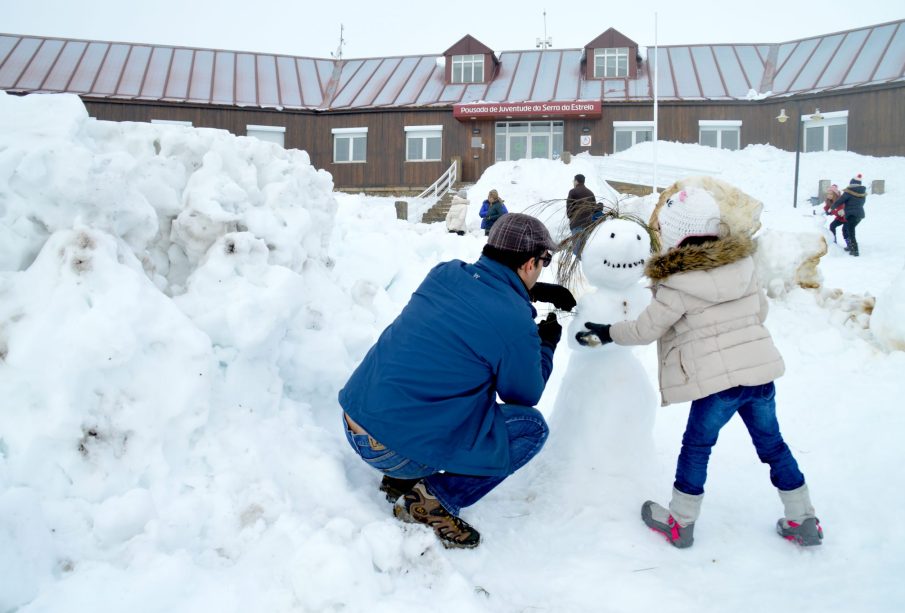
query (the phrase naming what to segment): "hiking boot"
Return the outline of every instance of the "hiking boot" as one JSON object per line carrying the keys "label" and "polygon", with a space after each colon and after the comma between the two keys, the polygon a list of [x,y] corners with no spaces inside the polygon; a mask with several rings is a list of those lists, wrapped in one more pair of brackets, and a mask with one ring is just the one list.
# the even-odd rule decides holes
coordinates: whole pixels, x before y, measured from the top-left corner
{"label": "hiking boot", "polygon": [[682,527],[674,518],[668,509],[652,501],[646,501],[642,506],[641,515],[644,522],[650,529],[663,535],[674,546],[678,548],[689,548],[693,543],[694,521]]}
{"label": "hiking boot", "polygon": [[778,534],[788,540],[803,546],[811,546],[820,545],[823,538],[823,532],[810,499],[808,487],[806,483],[793,490],[777,490],[784,507],[784,517],[778,520],[776,526]]}
{"label": "hiking boot", "polygon": [[779,519],[776,526],[778,534],[789,541],[796,543],[802,546],[816,546],[822,544],[823,536],[823,532],[818,519],[813,517],[804,520],[801,524],[795,521],[788,521],[784,518]]}
{"label": "hiking boot", "polygon": [[409,492],[420,479],[400,479],[388,476],[384,476],[379,486],[379,490],[384,493],[388,502],[393,503],[401,496]]}
{"label": "hiking boot", "polygon": [[412,523],[421,523],[431,528],[445,548],[472,548],[477,547],[480,541],[480,536],[477,530],[460,518],[449,513],[434,496],[430,494],[424,482],[420,480],[411,490],[403,495],[396,503],[394,507],[394,515],[400,520]]}

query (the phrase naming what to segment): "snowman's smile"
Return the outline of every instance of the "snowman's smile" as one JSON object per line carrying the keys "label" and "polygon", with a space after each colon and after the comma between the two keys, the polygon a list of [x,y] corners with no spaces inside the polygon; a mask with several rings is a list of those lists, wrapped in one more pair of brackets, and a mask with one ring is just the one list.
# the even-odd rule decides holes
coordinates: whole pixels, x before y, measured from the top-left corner
{"label": "snowman's smile", "polygon": [[611,268],[632,268],[642,266],[645,261],[643,258],[637,261],[629,263],[621,262],[611,262],[605,258],[603,261],[604,265],[608,266]]}

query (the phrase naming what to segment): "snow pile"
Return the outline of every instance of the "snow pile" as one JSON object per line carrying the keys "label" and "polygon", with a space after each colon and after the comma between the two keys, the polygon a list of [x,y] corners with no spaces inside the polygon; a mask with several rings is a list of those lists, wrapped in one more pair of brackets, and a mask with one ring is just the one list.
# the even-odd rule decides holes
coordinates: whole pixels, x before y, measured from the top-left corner
{"label": "snow pile", "polygon": [[818,232],[805,232],[793,233],[780,230],[766,229],[757,234],[757,250],[754,257],[760,282],[772,298],[779,297],[796,287],[820,288],[822,278],[818,266],[820,258],[827,253],[827,243]]}
{"label": "snow pile", "polygon": [[877,299],[870,321],[870,326],[877,340],[888,350],[905,351],[905,320],[902,316],[902,310],[905,303],[905,268],[899,272],[890,285]]}
{"label": "snow pile", "polygon": [[224,131],[129,123],[98,122],[89,118],[77,95],[15,97],[0,93],[0,243],[0,271],[21,270],[29,265],[50,235],[79,223],[110,233],[126,243],[158,286],[174,294],[181,292],[186,279],[217,238],[230,231],[249,231],[267,242],[269,263],[283,265],[299,273],[308,259],[323,258],[335,211],[330,175],[311,166],[307,154],[248,137],[237,138]]}

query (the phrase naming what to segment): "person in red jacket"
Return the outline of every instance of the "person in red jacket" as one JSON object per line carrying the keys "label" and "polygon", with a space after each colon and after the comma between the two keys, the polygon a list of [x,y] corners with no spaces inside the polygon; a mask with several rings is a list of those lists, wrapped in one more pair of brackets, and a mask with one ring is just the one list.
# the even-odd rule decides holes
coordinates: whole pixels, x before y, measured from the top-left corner
{"label": "person in red jacket", "polygon": [[844,205],[835,205],[842,194],[836,184],[832,184],[827,191],[824,206],[825,215],[833,216],[834,218],[829,227],[834,237],[834,243],[837,242],[836,230],[839,226],[843,226],[843,238],[847,240],[847,235],[845,227]]}

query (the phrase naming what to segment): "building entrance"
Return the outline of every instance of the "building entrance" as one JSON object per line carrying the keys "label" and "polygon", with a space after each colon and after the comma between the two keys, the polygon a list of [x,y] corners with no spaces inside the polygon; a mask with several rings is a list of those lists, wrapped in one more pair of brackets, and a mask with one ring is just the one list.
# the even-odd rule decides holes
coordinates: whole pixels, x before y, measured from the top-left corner
{"label": "building entrance", "polygon": [[529,158],[558,159],[562,153],[563,141],[563,121],[522,121],[518,122],[497,122],[495,130],[495,161],[517,160]]}

